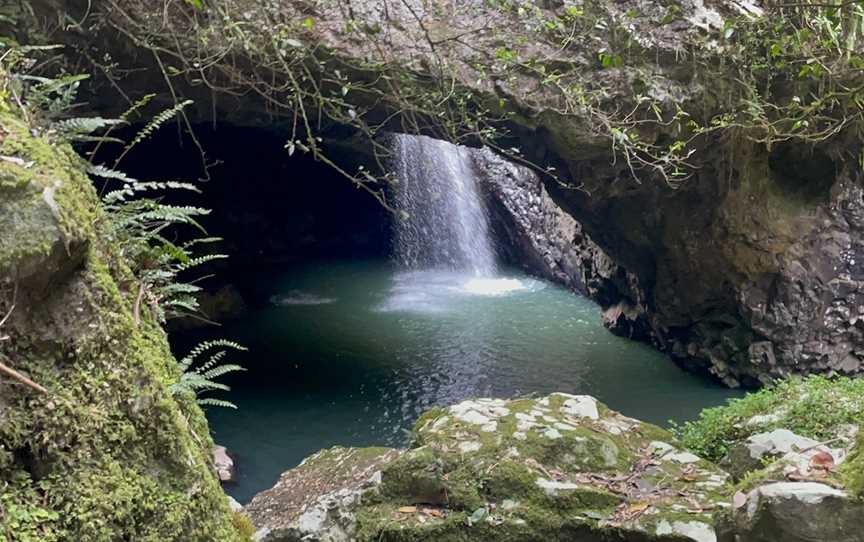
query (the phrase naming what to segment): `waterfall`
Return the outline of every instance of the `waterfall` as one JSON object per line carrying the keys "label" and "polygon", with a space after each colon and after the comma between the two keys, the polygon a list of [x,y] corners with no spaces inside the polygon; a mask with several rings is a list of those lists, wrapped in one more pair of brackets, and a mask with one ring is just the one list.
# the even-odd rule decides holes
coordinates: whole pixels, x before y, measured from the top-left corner
{"label": "waterfall", "polygon": [[398,220],[395,233],[395,256],[401,267],[412,270],[443,269],[469,273],[479,277],[490,277],[496,274],[495,256],[490,236],[487,214],[478,186],[479,180],[475,174],[468,149],[429,137],[403,135],[394,135],[395,166],[398,179],[396,186],[396,208],[407,216]]}

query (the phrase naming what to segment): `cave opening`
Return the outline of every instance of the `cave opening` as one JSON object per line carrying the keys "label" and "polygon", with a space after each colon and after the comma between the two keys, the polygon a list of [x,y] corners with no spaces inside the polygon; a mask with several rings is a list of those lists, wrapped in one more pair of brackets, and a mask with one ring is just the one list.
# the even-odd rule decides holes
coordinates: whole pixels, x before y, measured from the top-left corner
{"label": "cave opening", "polygon": [[[238,459],[238,479],[226,489],[242,503],[273,484],[280,474],[317,450],[331,446],[405,446],[413,423],[425,410],[477,397],[508,397],[557,391],[592,394],[621,411],[658,423],[691,418],[701,406],[720,404],[731,392],[678,369],[652,347],[607,333],[594,302],[520,268],[523,254],[512,245],[518,220],[503,218],[509,205],[538,206],[540,199],[521,194],[519,185],[504,186],[513,198],[492,208],[490,182],[515,182],[520,177],[505,175],[509,167],[488,154],[421,136],[391,135],[390,172],[399,180],[388,191],[389,210],[329,166],[301,153],[289,154],[279,129],[199,125],[195,133],[211,165],[207,181],[195,181],[202,192],[165,195],[171,202],[213,209],[201,222],[208,234],[225,238],[213,248],[230,256],[203,269],[202,318],[169,319],[168,330],[178,359],[205,340],[226,339],[244,345],[249,351],[229,352],[227,360],[247,369],[221,378],[232,390],[213,395],[237,404],[238,409],[207,408],[215,439]],[[123,159],[122,171],[141,180],[195,180],[202,176],[202,160],[195,143],[167,126]],[[332,151],[329,156],[347,171],[374,167],[370,152],[347,136],[324,141]]]}

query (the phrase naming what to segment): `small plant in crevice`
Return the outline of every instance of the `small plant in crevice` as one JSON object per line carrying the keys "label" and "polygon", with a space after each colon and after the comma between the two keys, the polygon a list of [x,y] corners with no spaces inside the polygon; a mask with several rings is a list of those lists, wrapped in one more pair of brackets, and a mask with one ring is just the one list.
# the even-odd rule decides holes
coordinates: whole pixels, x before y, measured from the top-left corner
{"label": "small plant in crevice", "polygon": [[[235,404],[228,401],[211,397],[201,397],[202,393],[216,390],[229,391],[230,387],[215,380],[220,377],[233,372],[245,371],[244,368],[237,364],[221,363],[230,348],[236,351],[247,351],[244,346],[229,340],[222,339],[201,342],[182,359],[178,363],[182,373],[180,379],[170,387],[174,395],[189,393],[194,394],[199,405],[206,406],[217,406],[231,408],[237,408]],[[204,356],[217,349],[207,360],[196,367],[196,363]]]}

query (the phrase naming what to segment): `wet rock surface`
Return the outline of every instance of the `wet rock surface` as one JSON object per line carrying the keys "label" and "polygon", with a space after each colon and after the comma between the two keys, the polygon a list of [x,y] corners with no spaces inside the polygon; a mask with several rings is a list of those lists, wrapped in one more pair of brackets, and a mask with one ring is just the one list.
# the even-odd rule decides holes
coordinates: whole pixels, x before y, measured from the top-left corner
{"label": "wet rock surface", "polygon": [[638,337],[642,335],[635,318],[627,312],[629,307],[638,304],[642,294],[636,278],[619,265],[595,243],[576,219],[565,211],[552,199],[538,174],[529,168],[515,164],[485,148],[472,152],[472,157],[493,217],[492,223],[503,257],[514,265],[520,265],[529,272],[559,283],[590,297],[602,306],[608,327],[615,328],[619,333]]}

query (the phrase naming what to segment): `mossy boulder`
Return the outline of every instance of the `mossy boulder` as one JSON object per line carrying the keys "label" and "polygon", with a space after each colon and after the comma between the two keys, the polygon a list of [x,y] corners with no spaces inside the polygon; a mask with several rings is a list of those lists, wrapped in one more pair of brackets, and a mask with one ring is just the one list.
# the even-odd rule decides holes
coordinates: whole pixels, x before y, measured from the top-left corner
{"label": "mossy boulder", "polygon": [[699,419],[679,429],[683,443],[715,460],[737,477],[737,483],[731,488],[733,505],[717,516],[718,536],[720,541],[757,542],[820,540],[836,542],[851,542],[863,539],[859,526],[864,508],[861,501],[864,464],[861,460],[863,447],[859,428],[864,421],[862,414],[862,382],[858,380],[812,377],[785,381],[772,388],[762,390],[724,406],[704,411]]}
{"label": "mossy boulder", "polygon": [[135,279],[123,260],[122,249],[106,235],[106,219],[82,161],[71,148],[25,122],[19,110],[0,97],[0,319],[6,318],[0,333],[0,361],[48,390],[45,394],[6,375],[0,375],[0,542],[106,541],[231,541],[249,539],[241,535],[214,473],[210,453],[211,442],[205,418],[193,399],[172,397],[168,387],[179,375],[162,329],[144,312],[138,322],[133,316]]}
{"label": "mossy boulder", "polygon": [[673,436],[658,427],[619,415],[588,396],[554,394],[540,399],[480,399],[425,413],[415,426],[415,442],[409,450],[369,449],[335,449],[321,452],[284,474],[277,486],[256,496],[245,510],[259,529],[259,539],[269,542],[324,540],[441,540],[564,540],[571,541],[714,540],[713,513],[729,503],[723,487],[728,476],[706,461],[679,448]]}

